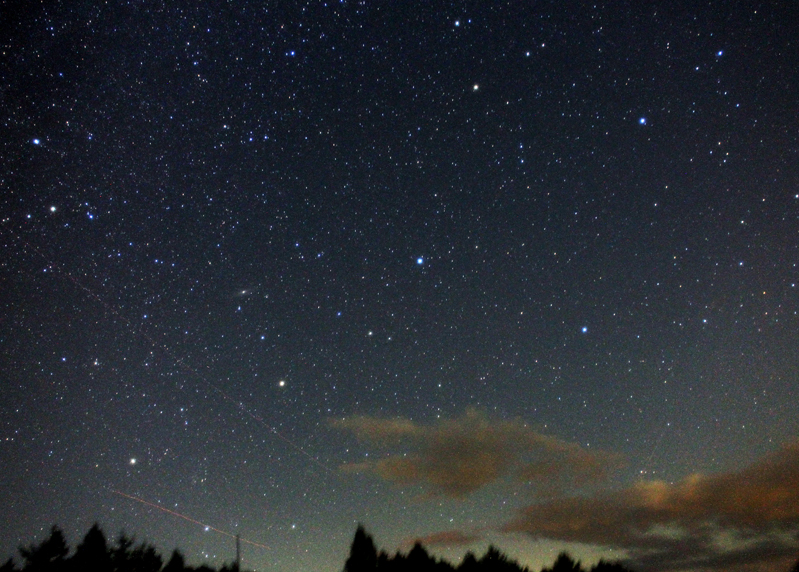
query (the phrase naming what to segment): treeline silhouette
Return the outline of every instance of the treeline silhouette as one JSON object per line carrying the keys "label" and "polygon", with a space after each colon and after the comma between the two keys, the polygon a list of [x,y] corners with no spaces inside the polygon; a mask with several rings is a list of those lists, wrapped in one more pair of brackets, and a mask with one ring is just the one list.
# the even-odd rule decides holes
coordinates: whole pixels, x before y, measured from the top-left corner
{"label": "treeline silhouette", "polygon": [[[98,524],[94,524],[72,555],[62,531],[56,526],[51,527],[50,536],[39,544],[19,547],[22,567],[18,568],[13,558],[9,558],[0,568],[0,572],[215,572],[239,572],[237,563],[224,564],[218,570],[205,564],[196,567],[188,566],[181,552],[176,549],[166,563],[155,547],[145,542],[137,543],[123,533],[110,545]],[[529,568],[509,558],[492,545],[480,559],[468,551],[459,565],[455,566],[445,560],[437,559],[429,554],[418,541],[407,554],[398,552],[391,556],[383,550],[378,552],[371,536],[359,524],[342,572],[531,572]],[[601,561],[590,568],[584,568],[566,553],[561,553],[551,567],[544,568],[541,572],[632,572],[618,562]],[[789,571],[799,572],[799,560]]]}
{"label": "treeline silhouette", "polygon": [[99,525],[94,524],[72,555],[63,533],[56,525],[51,528],[50,536],[39,544],[19,547],[19,552],[22,559],[22,568],[17,568],[14,558],[9,558],[0,568],[0,572],[115,572],[218,572],[239,572],[236,563],[227,564],[218,569],[205,565],[194,567],[188,566],[182,553],[175,549],[165,565],[163,558],[153,546],[144,542],[135,545],[135,540],[122,533],[113,545],[109,545]]}
{"label": "treeline silhouette", "polygon": [[[490,546],[484,555],[478,559],[471,551],[467,553],[460,564],[455,566],[445,560],[437,559],[429,554],[418,541],[407,554],[397,553],[391,557],[384,551],[377,552],[373,539],[361,525],[356,531],[349,556],[345,563],[344,572],[531,572],[528,567],[522,565],[502,553],[495,546]],[[567,553],[561,553],[551,567],[542,569],[542,572],[632,572],[627,568],[617,563],[601,561],[589,569],[583,568],[579,562],[575,562]]]}
{"label": "treeline silhouette", "polygon": [[[472,552],[467,552],[461,563],[455,566],[445,560],[436,559],[427,552],[421,543],[417,542],[407,554],[397,553],[391,557],[384,551],[377,552],[372,537],[359,525],[351,546],[350,554],[345,564],[344,572],[531,572],[529,568],[520,564],[502,553],[494,546],[490,546],[484,555],[478,559]],[[540,572],[633,572],[619,562],[610,562],[602,560],[590,568],[583,568],[579,561],[573,560],[567,553],[562,552],[551,566],[543,568]],[[790,568],[790,572],[799,572],[799,560]]]}

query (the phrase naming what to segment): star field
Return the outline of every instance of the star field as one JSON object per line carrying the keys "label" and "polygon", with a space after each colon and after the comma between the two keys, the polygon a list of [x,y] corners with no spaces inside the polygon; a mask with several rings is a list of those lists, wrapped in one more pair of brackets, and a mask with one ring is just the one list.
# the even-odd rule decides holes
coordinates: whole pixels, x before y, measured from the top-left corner
{"label": "star field", "polygon": [[[3,10],[0,170],[0,373],[0,502],[9,516],[0,526],[0,559],[60,524],[73,546],[96,520],[111,537],[122,529],[167,551],[180,546],[190,563],[230,561],[235,549],[217,528],[270,547],[245,547],[244,565],[255,570],[341,570],[357,522],[363,522],[386,550],[408,549],[413,540],[448,531],[459,541],[430,547],[453,561],[492,542],[537,571],[565,547],[587,562],[618,555],[649,571],[656,568],[632,539],[548,535],[533,526],[543,502],[607,491],[624,508],[630,487],[679,487],[692,475],[706,475],[710,490],[726,475],[770,474],[761,464],[798,439],[799,167],[795,16],[787,6],[734,3],[593,4],[505,2],[346,2],[44,3]],[[769,557],[795,562],[799,507],[792,519],[766,522],[794,535]],[[205,529],[134,499],[188,515]]]}

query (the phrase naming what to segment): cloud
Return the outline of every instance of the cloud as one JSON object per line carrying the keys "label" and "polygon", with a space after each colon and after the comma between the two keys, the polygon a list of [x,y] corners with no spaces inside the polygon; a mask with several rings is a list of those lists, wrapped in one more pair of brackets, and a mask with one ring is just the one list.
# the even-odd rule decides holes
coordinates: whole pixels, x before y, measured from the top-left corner
{"label": "cloud", "polygon": [[403,544],[408,547],[413,546],[416,542],[420,543],[426,547],[457,547],[470,545],[481,539],[481,536],[472,533],[468,533],[456,530],[450,530],[433,533],[422,537],[418,537],[404,543]]}
{"label": "cloud", "polygon": [[693,475],[674,485],[659,481],[638,483],[623,490],[579,497],[564,497],[532,505],[522,510],[517,518],[504,527],[504,532],[524,532],[534,537],[591,544],[627,550],[633,566],[647,571],[695,570],[757,570],[782,566],[799,556],[799,440],[740,471],[708,476]]}
{"label": "cloud", "polygon": [[346,465],[341,468],[349,472],[369,472],[398,485],[422,485],[433,495],[461,498],[499,480],[508,479],[528,483],[541,493],[551,494],[570,486],[582,486],[603,480],[609,471],[621,465],[617,455],[585,449],[577,445],[535,432],[521,421],[494,421],[470,408],[462,418],[441,421],[433,426],[423,426],[406,419],[382,419],[362,416],[333,421],[333,426],[353,433],[359,440],[377,446],[392,447],[403,452],[378,460]]}

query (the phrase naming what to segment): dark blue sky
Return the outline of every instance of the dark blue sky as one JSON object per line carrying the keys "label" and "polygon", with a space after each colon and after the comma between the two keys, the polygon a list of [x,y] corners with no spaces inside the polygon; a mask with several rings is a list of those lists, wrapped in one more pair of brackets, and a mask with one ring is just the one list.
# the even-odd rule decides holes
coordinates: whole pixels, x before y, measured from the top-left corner
{"label": "dark blue sky", "polygon": [[[562,546],[588,561],[604,553],[655,571],[681,535],[707,535],[689,550],[681,569],[728,569],[729,561],[770,566],[796,558],[799,499],[789,495],[787,514],[770,512],[762,490],[795,491],[798,381],[799,186],[796,13],[768,3],[360,2],[44,3],[1,9],[0,272],[0,502],[8,516],[0,526],[0,558],[59,524],[74,545],[95,520],[112,536],[122,529],[167,551],[179,545],[192,563],[232,558],[230,539],[118,494],[130,495],[270,547],[245,547],[245,564],[259,570],[340,570],[357,522],[364,522],[381,546],[393,551],[417,537],[430,537],[434,550],[455,560],[492,542],[534,567],[550,563]],[[559,526],[591,511],[599,498],[629,536],[615,537]],[[748,491],[750,521],[711,499],[720,491]],[[632,525],[624,510],[643,503],[654,516]],[[654,547],[639,540],[649,534],[664,542]],[[774,466],[789,476],[770,481]],[[746,529],[758,542],[741,544]]]}

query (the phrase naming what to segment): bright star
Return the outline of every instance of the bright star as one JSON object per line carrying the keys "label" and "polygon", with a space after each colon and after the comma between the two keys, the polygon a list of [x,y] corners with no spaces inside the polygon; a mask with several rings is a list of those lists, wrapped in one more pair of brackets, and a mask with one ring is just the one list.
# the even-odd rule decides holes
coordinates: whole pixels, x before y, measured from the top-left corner
{"label": "bright star", "polygon": [[646,125],[647,121],[645,117],[641,117],[639,120],[639,124],[644,125]]}
{"label": "bright star", "polygon": [[137,461],[136,458],[131,458],[130,461],[130,465],[135,465]]}
{"label": "bright star", "polygon": [[286,385],[286,381],[284,380],[279,380],[278,384],[280,388],[281,387],[285,387]]}
{"label": "bright star", "polygon": [[581,328],[582,333],[586,333],[588,332],[588,328],[584,326],[584,327]]}
{"label": "bright star", "polygon": [[40,139],[36,138],[35,137],[32,141],[33,144],[35,145],[39,145],[40,143]]}
{"label": "bright star", "polygon": [[424,261],[423,257],[419,257],[416,259],[416,263],[419,265],[421,265],[425,262]]}

